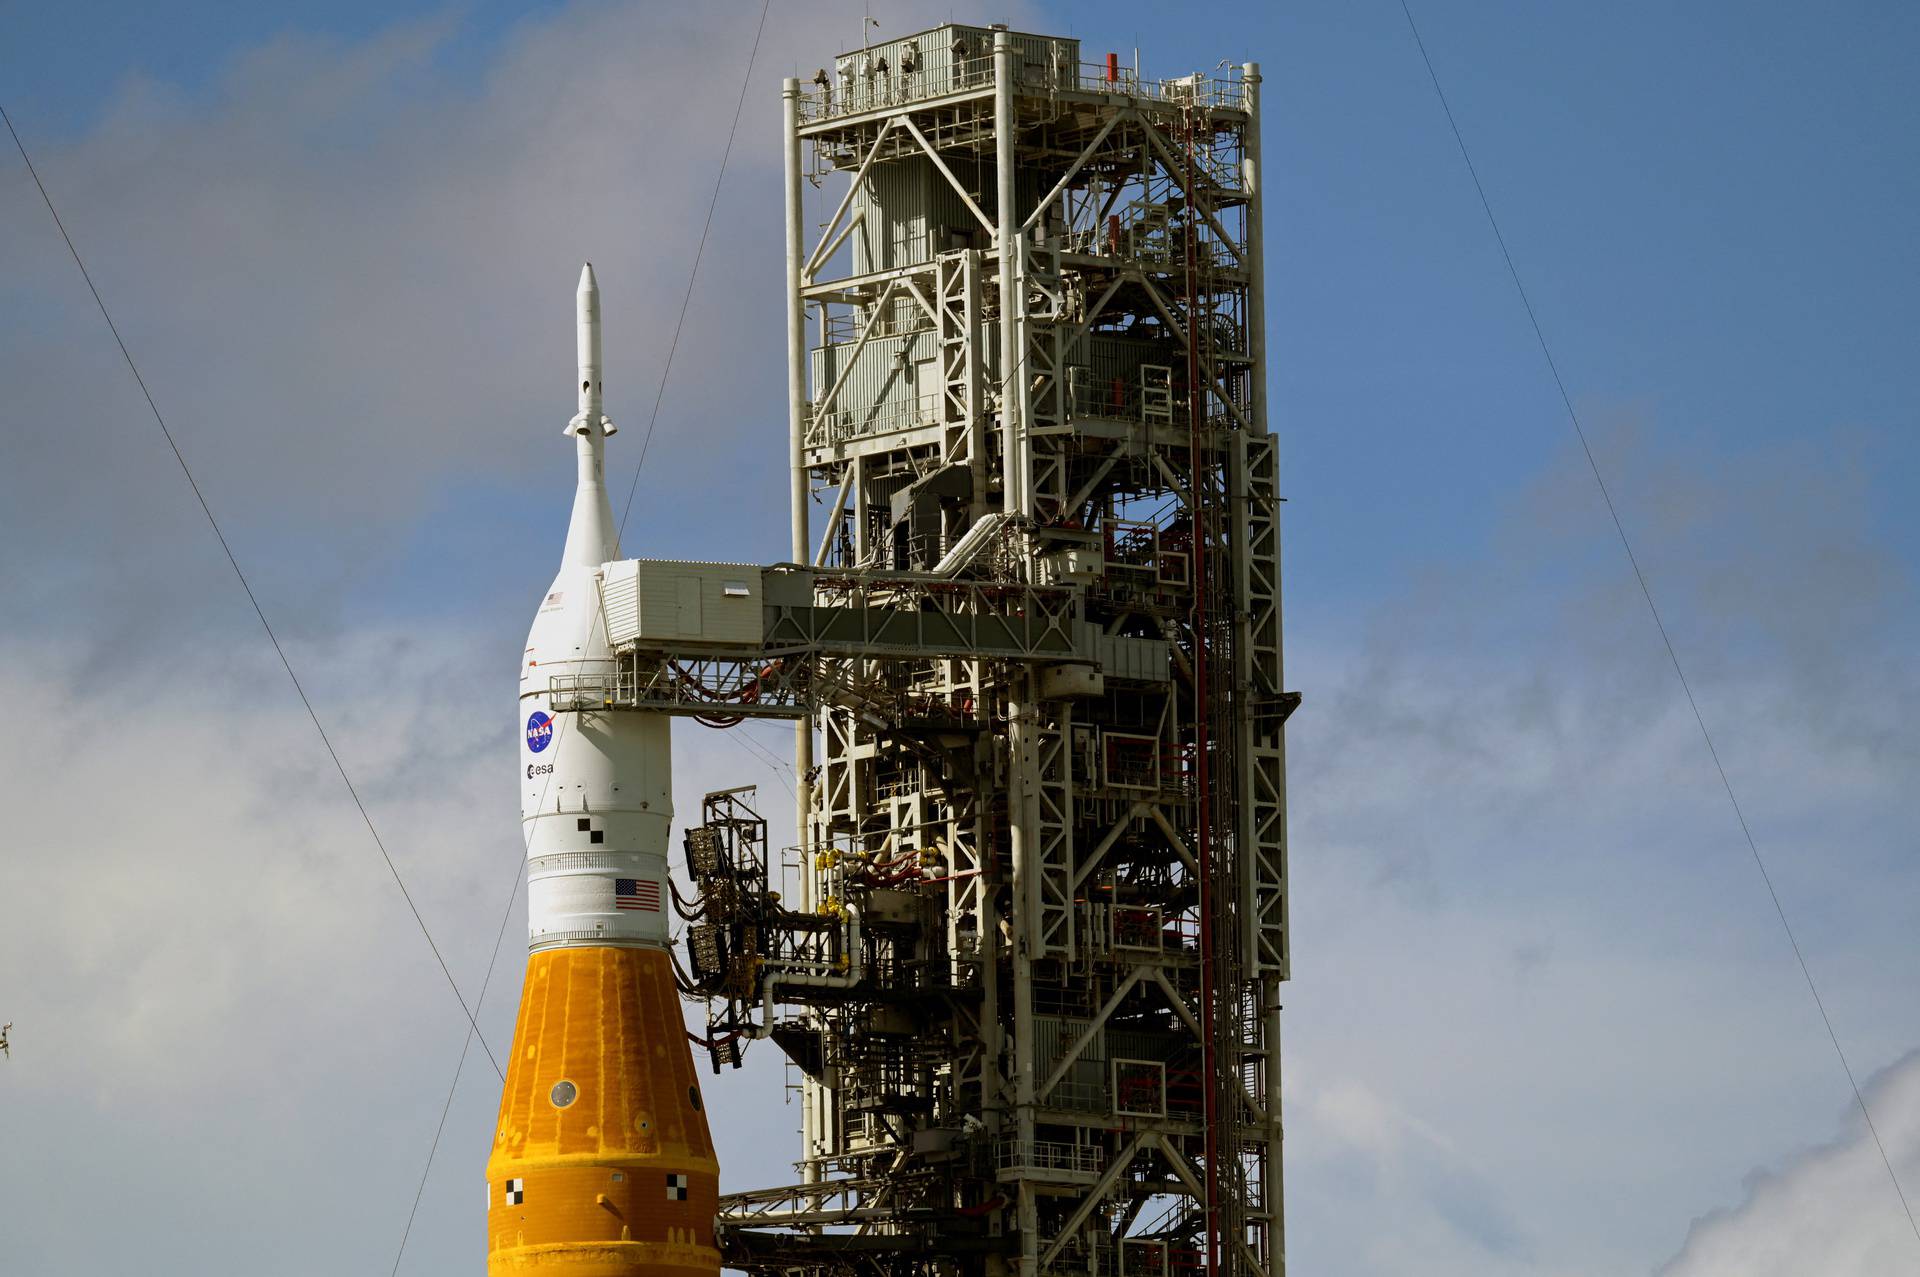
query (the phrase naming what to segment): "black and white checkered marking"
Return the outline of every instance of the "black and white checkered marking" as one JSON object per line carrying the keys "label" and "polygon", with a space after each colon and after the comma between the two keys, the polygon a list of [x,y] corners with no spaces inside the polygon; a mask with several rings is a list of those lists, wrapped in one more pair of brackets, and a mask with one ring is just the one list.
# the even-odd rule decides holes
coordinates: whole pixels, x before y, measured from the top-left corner
{"label": "black and white checkered marking", "polygon": [[677,1201],[688,1201],[689,1185],[689,1177],[683,1174],[669,1173],[666,1177],[666,1195],[668,1200]]}
{"label": "black and white checkered marking", "polygon": [[505,1204],[510,1206],[522,1204],[524,1200],[524,1183],[523,1179],[516,1178],[506,1181],[504,1195]]}
{"label": "black and white checkered marking", "polygon": [[605,840],[604,830],[594,828],[592,819],[580,816],[577,820],[577,831],[589,834],[589,842],[593,844],[603,844]]}

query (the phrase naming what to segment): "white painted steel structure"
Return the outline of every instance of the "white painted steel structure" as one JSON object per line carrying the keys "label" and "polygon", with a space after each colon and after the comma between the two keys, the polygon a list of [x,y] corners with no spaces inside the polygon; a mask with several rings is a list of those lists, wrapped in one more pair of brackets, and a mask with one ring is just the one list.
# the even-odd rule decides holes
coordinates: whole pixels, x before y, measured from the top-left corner
{"label": "white painted steel structure", "polygon": [[[1063,39],[951,25],[845,54],[812,82],[785,85],[792,558],[856,574],[913,573],[1072,591],[1074,615],[1115,641],[1156,639],[1160,657],[1042,663],[973,659],[967,650],[837,663],[838,682],[796,739],[804,840],[794,866],[803,911],[867,901],[861,998],[781,991],[774,1033],[804,1071],[803,1183],[789,1213],[742,1194],[732,1259],[762,1268],[1049,1272],[1123,1269],[1281,1270],[1278,986],[1287,969],[1282,728],[1295,699],[1281,689],[1276,450],[1266,428],[1257,70],[1150,82]],[[849,184],[810,244],[804,184],[838,171]],[[900,892],[913,927],[877,940],[872,899]],[[863,712],[884,690],[923,703],[918,722]],[[858,1220],[859,1243],[834,1243],[815,1223]]]}
{"label": "white painted steel structure", "polygon": [[[671,600],[726,586],[731,568],[673,563],[610,564],[599,576],[619,640],[575,644],[577,673],[537,678],[555,711],[656,723],[675,713],[719,724],[750,716],[795,718],[799,845],[781,858],[740,791],[711,794],[687,837],[686,992],[709,1000],[708,1047],[717,1070],[768,1038],[801,1076],[802,1138],[794,1184],[723,1196],[718,1240],[729,1265],[765,1274],[1282,1274],[1280,988],[1288,973],[1284,723],[1298,701],[1282,684],[1277,447],[1267,427],[1257,66],[1155,81],[1064,38],[951,24],[842,54],[809,82],[784,84],[790,561],[738,582],[726,623],[686,622]],[[819,183],[833,209],[812,225],[805,193]]]}

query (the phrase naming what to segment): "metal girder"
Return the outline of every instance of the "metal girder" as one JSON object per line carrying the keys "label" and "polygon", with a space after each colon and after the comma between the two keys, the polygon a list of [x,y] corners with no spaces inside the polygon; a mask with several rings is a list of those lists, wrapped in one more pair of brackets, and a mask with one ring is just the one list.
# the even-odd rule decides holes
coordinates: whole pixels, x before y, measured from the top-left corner
{"label": "metal girder", "polygon": [[1149,968],[1143,964],[1135,967],[1113,991],[1083,1031],[1060,1057],[1053,1069],[1036,1091],[1036,1096],[1043,1099],[1057,1086],[1080,1056],[1093,1041],[1117,1008],[1145,976]]}
{"label": "metal girder", "polygon": [[[810,915],[860,916],[858,991],[781,986],[767,1017],[819,1046],[802,1084],[802,1176],[821,1182],[724,1202],[724,1254],[766,1277],[1044,1277],[1115,1271],[1123,1233],[1200,1251],[1208,1277],[1281,1277],[1277,994],[1286,896],[1276,481],[1250,316],[1260,285],[1253,104],[1229,74],[1155,83],[1076,65],[1070,40],[953,25],[954,58],[985,72],[960,101],[906,91],[945,87],[947,27],[846,54],[870,87],[883,55],[896,71],[872,112],[788,126],[793,147],[812,137],[848,192],[789,291],[799,307],[833,312],[827,359],[790,348],[790,375],[826,404],[795,460],[826,518],[793,554],[815,565],[764,570],[751,612],[711,595],[677,631],[664,592],[631,605],[656,632],[621,648],[627,668],[676,713],[804,715],[811,710],[801,847],[779,889]],[[873,364],[876,339],[933,316],[916,345],[892,374]],[[816,282],[858,239],[892,266]],[[1080,366],[1096,381],[1132,379],[1133,394],[1082,391]],[[737,625],[731,647],[696,635],[702,620]],[[1152,1200],[1151,1216],[1106,1218],[1108,1205]],[[928,59],[907,79],[901,48],[916,37]],[[940,565],[936,572],[886,573],[885,561]],[[942,470],[966,479],[945,491],[921,485]]]}
{"label": "metal girder", "polygon": [[865,208],[855,210],[842,227],[830,239],[824,238],[802,271],[802,282],[811,285],[821,265],[832,258],[846,240],[865,222]]}
{"label": "metal girder", "polygon": [[1178,174],[1181,188],[1191,206],[1198,210],[1219,239],[1234,255],[1236,262],[1244,262],[1244,250],[1239,246],[1185,181],[1182,161],[1174,153],[1156,125],[1137,114],[1150,145],[1158,152],[1170,175]]}
{"label": "metal girder", "polygon": [[918,610],[850,605],[769,607],[767,651],[802,651],[825,656],[912,659],[982,658],[1048,662],[1073,661],[1079,657],[1067,610],[1001,614],[969,612],[931,607]]}
{"label": "metal girder", "polygon": [[890,1208],[868,1203],[865,1199],[882,1192],[886,1181],[869,1179],[863,1180],[829,1180],[725,1194],[720,1198],[716,1221],[722,1224],[812,1226],[854,1223],[862,1219],[881,1218],[891,1213]]}
{"label": "metal girder", "polygon": [[908,131],[928,158],[983,227],[990,235],[995,229],[995,223],[988,218],[950,169],[924,134],[909,116],[902,115],[893,120]]}
{"label": "metal girder", "polygon": [[[1071,595],[1065,591],[1010,584],[955,581],[923,574],[879,574],[788,566],[760,569],[763,597],[761,639],[751,642],[644,633],[614,636],[615,668],[599,674],[559,676],[551,681],[555,711],[642,710],[710,719],[803,718],[818,707],[842,705],[878,726],[951,716],[951,706],[918,706],[914,699],[885,689],[868,693],[844,666],[871,661],[1001,660],[1045,664],[1094,662],[1097,653],[1084,650]],[[1053,800],[1065,846],[1070,848],[1069,793],[1062,790]],[[1064,877],[1058,889],[1063,907],[1071,906]],[[1056,741],[1056,771],[1066,764]]]}
{"label": "metal girder", "polygon": [[845,356],[838,376],[824,396],[811,407],[811,414],[816,419],[831,409],[840,391],[847,381],[860,354],[865,347],[884,312],[885,305],[901,285],[901,279],[888,280],[878,297],[872,302],[870,311],[851,348]]}
{"label": "metal girder", "polygon": [[823,566],[834,538],[840,528],[846,505],[856,472],[854,467],[849,466],[840,484],[817,550],[813,559],[813,567]]}
{"label": "metal girder", "polygon": [[[828,241],[834,234],[861,187],[868,171],[879,155],[893,122],[889,120],[880,129],[841,201],[823,229],[820,241],[806,263],[802,272],[803,282],[811,282],[813,275],[834,250]],[[831,244],[836,246],[839,239],[832,239]]]}
{"label": "metal girder", "polygon": [[1094,1185],[1090,1187],[1081,1202],[1040,1257],[1040,1265],[1045,1266],[1054,1259],[1111,1190],[1114,1184],[1141,1151],[1160,1139],[1155,1133],[1141,1132],[1118,1153]]}
{"label": "metal girder", "polygon": [[1144,802],[1134,802],[1110,828],[1100,841],[1076,866],[1073,886],[1077,889],[1099,864],[1111,848],[1132,824],[1137,819],[1147,814],[1150,805]]}
{"label": "metal girder", "polygon": [[1130,113],[1114,112],[1093,138],[1081,151],[1065,173],[1048,193],[1042,198],[1021,225],[1023,232],[1036,225],[1045,212],[1060,196],[1112,131]]}
{"label": "metal girder", "polygon": [[[1182,345],[1191,346],[1193,338],[1176,320],[1168,303],[1144,272],[1136,272],[1136,278],[1153,302],[1161,317],[1168,325]],[[1206,373],[1209,388],[1241,430],[1251,432],[1251,427],[1238,406],[1213,374],[1210,364]]]}
{"label": "metal girder", "polygon": [[1163,808],[1157,804],[1149,807],[1149,814],[1165,835],[1174,851],[1189,868],[1197,873],[1199,869],[1198,861],[1184,839],[1168,818]]}
{"label": "metal girder", "polygon": [[847,305],[868,305],[875,295],[872,290],[889,282],[914,276],[932,274],[935,265],[929,262],[871,270],[860,274],[841,277],[822,283],[808,284],[802,288],[802,297],[808,301],[827,301]]}
{"label": "metal girder", "polygon": [[[895,116],[900,110],[898,105],[888,104],[857,112],[827,117],[802,127],[799,131],[803,138],[818,138],[837,132],[850,130]],[[981,85],[917,100],[913,105],[915,111],[930,111],[992,97],[993,89],[990,78]]]}

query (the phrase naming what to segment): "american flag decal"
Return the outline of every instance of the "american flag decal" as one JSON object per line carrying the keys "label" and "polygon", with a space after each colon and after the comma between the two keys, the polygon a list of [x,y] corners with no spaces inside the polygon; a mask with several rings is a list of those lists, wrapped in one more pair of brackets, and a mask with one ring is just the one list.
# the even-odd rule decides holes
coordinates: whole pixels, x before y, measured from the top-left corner
{"label": "american flag decal", "polygon": [[661,912],[660,884],[655,880],[620,878],[615,880],[615,903],[617,909],[656,912]]}

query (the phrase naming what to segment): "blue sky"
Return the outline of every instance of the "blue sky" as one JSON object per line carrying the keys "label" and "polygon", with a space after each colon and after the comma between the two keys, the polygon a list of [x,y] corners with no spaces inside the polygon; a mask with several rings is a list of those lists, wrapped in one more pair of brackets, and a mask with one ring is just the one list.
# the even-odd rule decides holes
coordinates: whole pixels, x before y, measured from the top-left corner
{"label": "blue sky", "polygon": [[[1300,1272],[1708,1273],[1888,1271],[1920,1254],[1846,1112],[1850,1096],[1652,630],[1396,3],[1260,6],[1039,5],[980,17],[1074,34],[1168,75],[1254,57],[1265,67],[1271,384],[1284,461],[1290,680],[1307,698],[1291,730],[1297,978],[1289,993],[1291,1253]],[[591,256],[604,285],[616,486],[632,474],[758,6],[46,5],[14,16],[0,92],[467,987],[478,987],[515,862],[509,670],[565,524],[573,278]],[[1920,1180],[1920,1046],[1915,692],[1920,236],[1920,108],[1909,88],[1920,18],[1908,5],[1488,3],[1415,5],[1430,52],[1858,1073],[1874,1085],[1910,1195]],[[222,1234],[217,1269],[281,1229],[311,1229],[312,1194],[377,1149],[364,1195],[335,1208],[336,1251],[244,1261],[274,1274],[388,1264],[460,1040],[460,1018],[318,751],[17,160],[0,159],[0,439],[0,691],[39,725],[0,753],[21,839],[1,862],[0,1015],[20,1025],[0,1094],[14,1152],[0,1172],[0,1230],[34,1273],[93,1273],[134,1253],[91,1231],[73,1184],[127,1197],[156,1272],[203,1270],[206,1202],[140,1192],[193,1145],[194,1174],[258,1225]],[[858,4],[781,5],[768,39],[626,539],[635,554],[768,561],[785,548],[776,83],[825,61],[861,26]],[[465,1077],[406,1265],[425,1272],[478,1261],[477,1182],[495,1095],[479,1071]],[[736,1184],[784,1180],[758,1128],[787,1123],[775,1067],[734,1078],[741,1120],[718,1131]],[[705,788],[755,779],[781,810],[784,777],[748,749],[682,730],[682,809]],[[510,930],[484,1021],[505,1042],[520,960]],[[1856,1248],[1797,1254],[1760,1231],[1779,1218]],[[945,18],[947,5],[873,5],[888,32]]]}
{"label": "blue sky", "polygon": [[[1817,14],[1789,4],[1735,6],[1477,4],[1436,6],[1426,18],[1430,46],[1572,387],[1587,413],[1659,411],[1661,439],[1716,449],[1800,438],[1813,418],[1839,429],[1897,421],[1914,401],[1920,371],[1907,354],[1920,249],[1903,216],[1920,198],[1913,96],[1903,91],[1920,16],[1903,4],[1859,4]],[[1315,523],[1347,550],[1292,556],[1300,607],[1345,606],[1357,548],[1370,566],[1403,566],[1408,545],[1448,552],[1485,545],[1488,501],[1568,444],[1549,419],[1554,397],[1395,4],[1203,8],[1214,20],[1176,24],[1149,5],[1062,6],[1030,12],[1093,43],[1145,47],[1156,66],[1181,67],[1259,56],[1268,68],[1268,148],[1277,161],[1271,256],[1276,393],[1287,416],[1290,499],[1320,505]],[[86,4],[26,12],[7,67],[12,109],[31,134],[51,146],[98,126],[135,83],[191,105],[216,103],[235,58],[279,40],[337,53],[415,19],[445,24],[414,83],[394,86],[386,108],[403,113],[410,98],[477,92],[503,47],[560,7],[184,4],[165,9]],[[714,8],[713,112],[724,112],[729,28],[754,17],[750,6],[726,19]],[[1911,433],[1891,432],[1876,468],[1897,476],[1920,460]],[[822,54],[859,26],[860,5],[821,10]],[[1890,519],[1882,532],[1909,557],[1920,552],[1910,521]],[[799,61],[769,52],[763,75],[807,70]],[[1394,465],[1373,464],[1380,440],[1393,439]],[[700,201],[696,183],[676,210],[690,220]],[[1480,483],[1427,482],[1427,476],[1467,474]],[[364,143],[349,134],[325,142],[349,150]]]}

